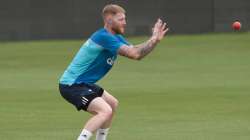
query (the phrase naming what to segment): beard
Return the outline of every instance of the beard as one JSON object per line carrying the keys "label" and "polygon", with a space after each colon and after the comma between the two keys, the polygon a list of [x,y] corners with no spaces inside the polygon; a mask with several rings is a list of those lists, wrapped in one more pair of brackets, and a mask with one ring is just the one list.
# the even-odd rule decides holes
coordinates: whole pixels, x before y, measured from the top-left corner
{"label": "beard", "polygon": [[116,27],[118,26],[112,28],[112,30],[117,34],[122,34],[123,36],[124,32],[124,27]]}

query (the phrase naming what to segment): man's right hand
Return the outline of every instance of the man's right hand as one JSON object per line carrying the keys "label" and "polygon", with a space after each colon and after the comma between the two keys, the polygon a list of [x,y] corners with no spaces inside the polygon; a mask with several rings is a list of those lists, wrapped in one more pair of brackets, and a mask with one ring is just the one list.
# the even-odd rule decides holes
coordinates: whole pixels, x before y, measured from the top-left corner
{"label": "man's right hand", "polygon": [[162,23],[164,22],[160,19],[159,18],[152,29],[152,35],[151,39],[156,40],[154,41],[159,42],[165,35],[169,29],[167,26],[166,22]]}
{"label": "man's right hand", "polygon": [[158,19],[154,26],[152,30],[152,35],[150,39],[141,44],[135,45],[134,47],[130,47],[125,45],[120,47],[120,49],[118,51],[120,55],[133,59],[138,60],[142,59],[144,57],[150,53],[161,39],[162,39],[168,30],[167,25],[166,23],[163,23],[161,19]]}

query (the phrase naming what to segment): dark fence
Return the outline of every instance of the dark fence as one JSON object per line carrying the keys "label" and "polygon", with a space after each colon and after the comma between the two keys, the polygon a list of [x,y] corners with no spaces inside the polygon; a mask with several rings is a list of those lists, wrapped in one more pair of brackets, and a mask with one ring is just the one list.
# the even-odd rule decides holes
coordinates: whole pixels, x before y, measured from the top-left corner
{"label": "dark fence", "polygon": [[150,28],[158,17],[160,17],[167,21],[171,29],[170,33],[177,34],[201,33],[212,32],[227,32],[232,31],[231,25],[234,20],[240,20],[243,25],[242,31],[250,30],[250,0],[187,0],[156,0],[152,1],[148,0],[124,0],[116,1],[94,0],[6,0],[0,2],[0,40],[18,40],[41,39],[52,39],[79,38],[86,37],[99,28],[103,26],[101,15],[102,8],[107,4],[112,2],[113,3],[119,4],[125,8],[127,12],[127,35],[146,35],[150,33]]}

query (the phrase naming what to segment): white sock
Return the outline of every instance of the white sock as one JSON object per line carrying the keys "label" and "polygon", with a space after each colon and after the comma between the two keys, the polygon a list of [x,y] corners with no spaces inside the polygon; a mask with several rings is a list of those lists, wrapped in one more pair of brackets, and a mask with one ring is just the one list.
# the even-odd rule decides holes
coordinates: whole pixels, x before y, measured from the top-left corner
{"label": "white sock", "polygon": [[109,128],[105,128],[107,129],[98,129],[96,133],[96,140],[106,140],[107,135],[109,130]]}
{"label": "white sock", "polygon": [[92,135],[93,134],[89,131],[85,129],[83,129],[77,140],[89,140]]}

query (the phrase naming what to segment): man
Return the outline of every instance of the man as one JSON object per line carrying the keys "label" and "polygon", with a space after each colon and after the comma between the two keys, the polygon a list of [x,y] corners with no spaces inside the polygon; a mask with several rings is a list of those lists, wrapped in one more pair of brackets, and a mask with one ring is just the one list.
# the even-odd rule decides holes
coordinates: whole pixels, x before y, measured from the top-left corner
{"label": "man", "polygon": [[95,83],[103,77],[111,68],[118,54],[138,61],[151,52],[157,44],[164,36],[168,30],[165,23],[163,23],[161,19],[158,19],[152,30],[152,35],[148,40],[141,44],[132,46],[121,36],[125,33],[126,20],[125,11],[121,6],[110,4],[104,7],[102,14],[104,22],[104,28],[97,31],[84,43],[60,79],[59,86],[60,93],[67,101],[71,103],[79,110],[87,111],[93,115],[86,123],[82,131],[77,140],[89,140],[93,133],[96,132],[96,140],[106,140],[107,134],[111,124],[113,116],[118,105],[118,100],[102,88]]}

